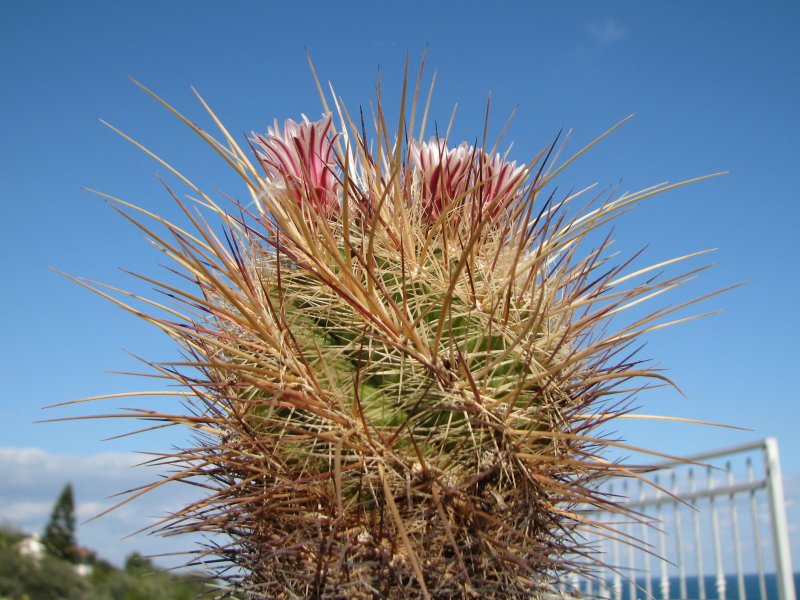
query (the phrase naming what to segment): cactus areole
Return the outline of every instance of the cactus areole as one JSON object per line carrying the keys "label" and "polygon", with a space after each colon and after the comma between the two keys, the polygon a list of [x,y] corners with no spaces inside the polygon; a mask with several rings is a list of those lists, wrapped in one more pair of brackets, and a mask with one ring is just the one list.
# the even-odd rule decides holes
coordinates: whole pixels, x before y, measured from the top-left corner
{"label": "cactus areole", "polygon": [[462,143],[424,132],[429,108],[410,101],[390,127],[379,99],[371,116],[352,116],[338,97],[319,120],[285,121],[238,143],[208,110],[221,133],[212,137],[151,93],[205,140],[242,179],[248,199],[213,198],[172,169],[189,194],[168,191],[186,214],[180,224],[107,195],[172,260],[184,283],[155,282],[172,303],[98,291],[168,334],[181,349],[181,361],[151,364],[157,377],[171,379],[187,409],[183,415],[135,409],[128,416],[185,426],[193,430],[192,446],[156,457],[169,475],[145,489],[176,481],[199,483],[205,491],[198,503],[176,508],[161,525],[161,533],[208,532],[219,543],[199,550],[201,560],[226,566],[218,574],[238,598],[379,598],[542,597],[574,569],[589,574],[604,560],[585,545],[583,532],[602,530],[585,515],[588,508],[625,512],[618,499],[599,492],[597,483],[609,475],[635,475],[623,465],[603,458],[608,446],[626,446],[607,435],[607,422],[627,413],[635,393],[662,377],[637,356],[639,336],[670,321],[675,308],[660,306],[620,321],[619,314],[687,281],[693,273],[656,276],[665,266],[695,255],[640,269],[612,258],[603,228],[634,204],[684,182],[618,195],[586,189],[563,194],[552,180],[574,159],[561,159],[565,141],[557,139],[518,165],[492,147]]}

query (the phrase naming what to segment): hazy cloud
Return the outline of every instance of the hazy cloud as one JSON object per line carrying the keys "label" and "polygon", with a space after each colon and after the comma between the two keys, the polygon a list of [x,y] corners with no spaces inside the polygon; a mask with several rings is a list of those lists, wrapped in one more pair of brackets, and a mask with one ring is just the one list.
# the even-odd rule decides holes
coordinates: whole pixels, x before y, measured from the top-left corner
{"label": "hazy cloud", "polygon": [[20,501],[22,502],[14,502],[6,503],[0,510],[0,518],[5,521],[15,523],[22,523],[30,521],[38,521],[47,517],[52,507],[52,502]]}
{"label": "hazy cloud", "polygon": [[627,27],[616,19],[610,18],[594,20],[589,22],[586,28],[588,32],[597,43],[604,45],[609,45],[623,41],[627,37],[628,33]]}
{"label": "hazy cloud", "polygon": [[[67,481],[72,483],[76,504],[77,536],[80,544],[98,551],[100,556],[118,564],[131,552],[154,554],[192,550],[198,538],[162,538],[141,533],[128,539],[124,538],[154,522],[168,511],[175,510],[197,498],[197,491],[189,486],[172,485],[145,495],[97,520],[83,523],[120,501],[112,495],[155,480],[158,474],[155,469],[135,466],[143,458],[134,454],[106,453],[89,456],[56,455],[37,448],[0,448],[0,523],[10,525],[29,533],[42,533],[56,499]],[[181,557],[155,560],[168,567],[183,564]]]}

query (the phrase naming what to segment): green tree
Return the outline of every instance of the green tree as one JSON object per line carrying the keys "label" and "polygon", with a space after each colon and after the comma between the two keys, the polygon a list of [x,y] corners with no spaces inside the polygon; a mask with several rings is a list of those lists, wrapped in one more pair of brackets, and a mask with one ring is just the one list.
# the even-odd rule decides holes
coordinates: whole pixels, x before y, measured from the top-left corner
{"label": "green tree", "polygon": [[155,570],[151,560],[148,558],[143,556],[137,552],[133,552],[127,556],[125,561],[124,570],[129,573],[151,572]]}
{"label": "green tree", "polygon": [[77,562],[77,546],[75,538],[74,498],[71,484],[67,483],[58,498],[51,513],[50,519],[44,530],[42,541],[49,553],[56,557],[72,562]]}

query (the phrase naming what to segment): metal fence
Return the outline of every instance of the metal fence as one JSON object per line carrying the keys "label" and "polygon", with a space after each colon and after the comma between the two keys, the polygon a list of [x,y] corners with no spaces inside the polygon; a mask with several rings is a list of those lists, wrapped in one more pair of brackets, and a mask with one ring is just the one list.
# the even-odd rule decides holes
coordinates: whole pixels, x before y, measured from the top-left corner
{"label": "metal fence", "polygon": [[594,512],[589,516],[616,529],[619,537],[635,541],[636,547],[618,539],[593,538],[594,545],[603,562],[614,567],[598,573],[595,580],[573,577],[561,584],[565,592],[582,596],[631,600],[639,598],[724,599],[795,600],[795,592],[777,441],[772,437],[762,441],[690,456],[681,461],[670,461],[652,465],[647,476],[656,486],[651,486],[633,479],[615,478],[604,484],[607,491],[624,499],[624,505],[638,515],[638,519],[620,523],[620,515]]}

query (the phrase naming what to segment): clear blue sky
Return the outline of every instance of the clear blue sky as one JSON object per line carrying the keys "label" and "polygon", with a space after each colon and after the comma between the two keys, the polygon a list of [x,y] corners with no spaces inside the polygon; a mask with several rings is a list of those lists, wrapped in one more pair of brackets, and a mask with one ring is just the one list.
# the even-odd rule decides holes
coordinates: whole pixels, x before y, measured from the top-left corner
{"label": "clear blue sky", "polygon": [[[651,336],[645,349],[687,393],[685,398],[668,389],[641,397],[642,410],[751,427],[750,432],[667,425],[625,425],[625,437],[666,452],[689,453],[770,436],[778,437],[789,491],[800,498],[800,450],[798,394],[798,226],[800,215],[796,177],[800,143],[800,6],[792,2],[482,2],[463,0],[455,2],[235,2],[4,2],[0,7],[0,181],[4,217],[0,221],[0,251],[4,266],[0,306],[3,322],[0,447],[39,449],[26,457],[83,457],[181,445],[184,432],[165,432],[143,439],[99,440],[130,428],[116,423],[32,424],[37,419],[112,409],[115,403],[74,411],[42,412],[44,405],[110,391],[147,389],[147,382],[108,374],[140,368],[124,350],[151,358],[173,358],[172,347],[155,332],[51,271],[49,267],[123,286],[130,284],[118,266],[155,274],[155,257],[137,232],[81,186],[100,189],[170,215],[171,207],[153,174],[165,171],[97,121],[102,117],[144,142],[211,191],[243,194],[235,181],[197,139],[125,78],[131,74],[198,120],[203,116],[189,89],[197,87],[234,133],[262,130],[273,121],[322,112],[304,56],[307,47],[322,79],[332,81],[351,109],[369,105],[379,65],[388,95],[397,92],[406,51],[414,68],[427,44],[429,72],[439,70],[431,118],[445,128],[455,101],[459,106],[454,139],[480,137],[487,94],[492,89],[492,128],[496,134],[517,103],[521,107],[506,139],[514,141],[513,159],[526,160],[561,129],[573,129],[573,150],[631,112],[636,118],[559,177],[562,190],[595,182],[633,189],[728,169],[732,174],[661,196],[619,222],[615,234],[623,251],[649,246],[645,259],[654,262],[695,250],[718,247],[711,260],[720,263],[687,293],[698,294],[750,279],[752,284],[706,302],[703,309],[725,309],[722,314]],[[40,494],[39,503],[4,516],[36,524],[70,472],[66,466],[45,483],[0,491],[0,500],[21,503],[23,493]]]}

